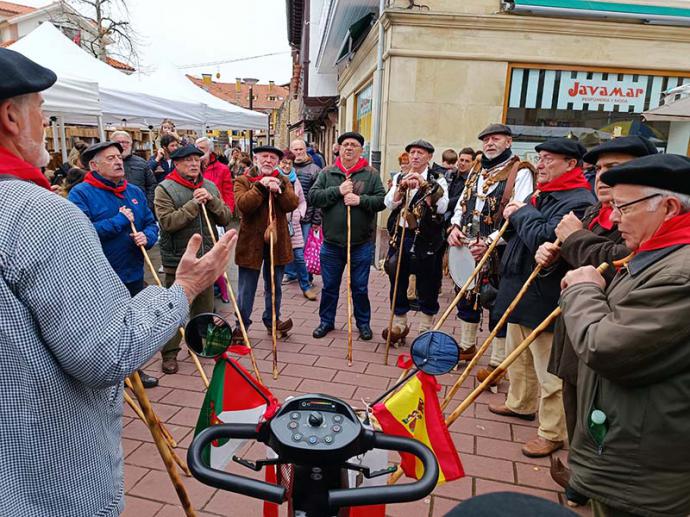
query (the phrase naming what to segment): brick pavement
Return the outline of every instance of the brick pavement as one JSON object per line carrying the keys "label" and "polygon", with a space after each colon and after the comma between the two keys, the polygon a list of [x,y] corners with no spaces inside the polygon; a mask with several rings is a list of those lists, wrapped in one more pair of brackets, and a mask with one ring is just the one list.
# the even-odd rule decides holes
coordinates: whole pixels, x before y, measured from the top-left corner
{"label": "brick pavement", "polygon": [[[342,398],[356,407],[363,407],[362,401],[371,401],[397,379],[400,371],[395,366],[383,366],[385,341],[381,339],[381,331],[388,322],[387,278],[380,272],[372,270],[370,285],[374,339],[367,343],[354,339],[354,364],[348,368],[345,357],[346,339],[346,312],[344,291],[341,296],[336,330],[320,341],[310,336],[318,321],[318,303],[305,300],[296,284],[284,286],[282,318],[291,317],[295,325],[291,335],[279,344],[279,379],[274,381],[271,376],[271,339],[261,325],[253,325],[249,333],[264,380],[275,395],[282,401],[287,395],[321,392]],[[432,496],[417,502],[388,506],[387,515],[441,516],[460,501],[484,493],[507,490],[537,495],[556,502],[564,502],[558,486],[550,479],[547,459],[530,459],[520,453],[522,441],[535,436],[536,424],[494,415],[487,410],[489,401],[502,401],[508,384],[502,383],[498,394],[484,393],[450,429],[468,477],[437,488]],[[184,515],[148,431],[127,407],[123,420],[123,444],[125,455],[126,517],[176,516]],[[160,386],[148,392],[156,411],[179,444],[178,454],[185,458],[203,396],[203,386],[186,352],[181,352],[180,373],[173,375],[161,375]],[[261,516],[261,502],[208,487],[190,478],[183,478],[199,516]],[[451,409],[468,394],[475,381],[471,381],[457,393]],[[458,378],[455,372],[439,378],[444,391]],[[457,334],[459,330],[458,320],[450,317],[443,330]],[[441,304],[443,310],[449,304],[451,285],[446,281]],[[260,446],[253,446],[244,455],[259,459],[265,452]],[[263,298],[258,294],[253,319],[260,322]],[[147,368],[153,374],[160,373],[160,359],[156,356]],[[219,303],[216,310],[230,319],[231,306]],[[232,464],[231,470],[248,475],[251,471]],[[210,375],[213,363],[203,360],[205,371]],[[398,353],[394,349],[389,363],[394,364]],[[416,316],[412,313],[412,329],[416,331]],[[580,515],[588,515],[588,510],[579,510]],[[557,453],[565,461],[565,451]]]}

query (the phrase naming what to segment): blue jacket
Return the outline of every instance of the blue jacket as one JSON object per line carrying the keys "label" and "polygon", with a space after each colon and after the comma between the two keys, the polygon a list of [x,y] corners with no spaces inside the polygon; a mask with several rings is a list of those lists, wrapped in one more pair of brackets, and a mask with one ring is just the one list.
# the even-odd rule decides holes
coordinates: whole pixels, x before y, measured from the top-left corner
{"label": "blue jacket", "polygon": [[148,206],[146,196],[139,187],[128,183],[123,199],[110,192],[85,183],[80,183],[71,190],[68,197],[91,220],[100,239],[104,254],[123,283],[129,283],[141,280],[144,274],[144,256],[130,235],[132,231],[129,221],[125,215],[119,212],[119,207],[126,206],[134,212],[136,229],[145,234],[147,239],[146,249],[152,248],[158,238],[158,227],[151,211]]}
{"label": "blue jacket", "polygon": [[[166,159],[162,159],[160,162],[156,160],[155,155],[148,159],[148,165],[154,173],[157,182],[159,183],[164,180],[167,175],[174,169],[174,164],[170,163],[170,165]],[[162,170],[162,172],[159,171],[159,166]]]}

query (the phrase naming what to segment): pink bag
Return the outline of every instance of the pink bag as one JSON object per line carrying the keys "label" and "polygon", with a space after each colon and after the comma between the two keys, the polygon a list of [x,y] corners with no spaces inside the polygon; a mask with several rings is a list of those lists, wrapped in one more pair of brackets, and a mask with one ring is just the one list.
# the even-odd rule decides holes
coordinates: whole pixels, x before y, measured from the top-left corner
{"label": "pink bag", "polygon": [[304,250],[304,258],[307,270],[309,273],[319,275],[321,274],[320,261],[320,250],[324,239],[323,234],[320,228],[311,227]]}

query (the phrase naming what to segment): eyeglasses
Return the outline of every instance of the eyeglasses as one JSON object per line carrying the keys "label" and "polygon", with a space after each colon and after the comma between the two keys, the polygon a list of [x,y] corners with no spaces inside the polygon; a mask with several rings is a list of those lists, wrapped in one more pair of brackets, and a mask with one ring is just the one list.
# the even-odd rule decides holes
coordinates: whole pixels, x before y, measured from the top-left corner
{"label": "eyeglasses", "polygon": [[123,161],[123,159],[121,155],[117,154],[117,155],[104,156],[101,160],[111,163],[118,161]]}
{"label": "eyeglasses", "polygon": [[362,147],[360,144],[356,143],[343,143],[345,144],[341,144],[341,148],[354,148],[354,149]]}
{"label": "eyeglasses", "polygon": [[630,212],[629,208],[634,205],[642,202],[663,195],[660,193],[655,193],[636,200],[632,201],[619,205],[615,202],[611,201],[611,205],[614,211],[616,211],[620,214],[625,214]]}

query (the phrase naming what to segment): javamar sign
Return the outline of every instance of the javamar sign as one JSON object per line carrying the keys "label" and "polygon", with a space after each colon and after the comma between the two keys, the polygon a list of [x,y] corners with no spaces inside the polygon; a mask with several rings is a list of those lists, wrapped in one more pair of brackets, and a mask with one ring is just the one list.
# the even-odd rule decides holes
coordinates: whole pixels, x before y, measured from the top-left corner
{"label": "javamar sign", "polygon": [[618,80],[615,74],[610,75],[614,75],[614,79],[581,79],[564,76],[561,80],[559,97],[566,98],[574,104],[599,104],[616,105],[628,107],[633,106],[635,112],[643,111],[648,77],[644,77],[644,86],[639,80],[635,81],[633,76],[624,76],[624,80]]}

